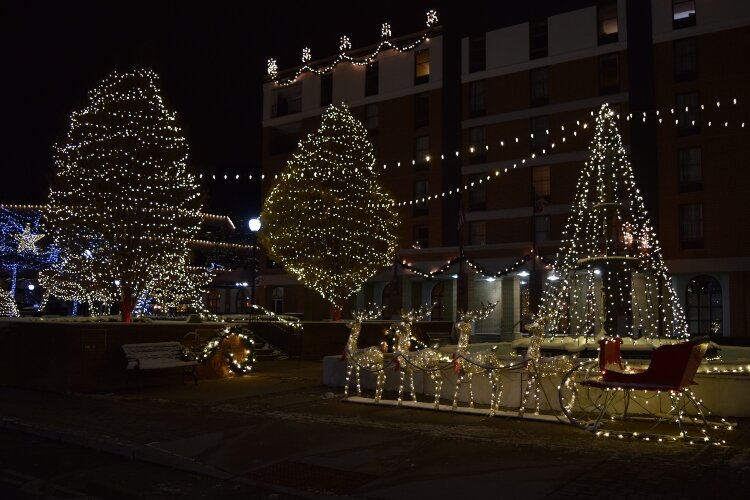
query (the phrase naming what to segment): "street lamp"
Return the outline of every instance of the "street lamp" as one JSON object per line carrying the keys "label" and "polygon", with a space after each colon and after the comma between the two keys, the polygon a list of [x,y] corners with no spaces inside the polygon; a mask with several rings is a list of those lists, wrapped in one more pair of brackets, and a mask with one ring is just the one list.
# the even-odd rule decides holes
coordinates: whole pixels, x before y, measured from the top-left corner
{"label": "street lamp", "polygon": [[257,238],[257,231],[260,229],[261,225],[259,218],[251,218],[248,224],[252,237],[252,248],[251,271],[251,302],[254,308],[256,304],[255,299],[256,273],[256,260]]}

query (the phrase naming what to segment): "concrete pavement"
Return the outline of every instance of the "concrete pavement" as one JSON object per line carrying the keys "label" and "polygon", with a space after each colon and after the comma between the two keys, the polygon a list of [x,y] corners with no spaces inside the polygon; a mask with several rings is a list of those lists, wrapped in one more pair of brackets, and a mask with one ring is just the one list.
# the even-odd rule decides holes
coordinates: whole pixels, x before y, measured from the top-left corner
{"label": "concrete pavement", "polygon": [[[726,435],[727,447],[598,439],[569,425],[348,403],[342,401],[342,390],[321,385],[322,363],[288,360],[261,362],[253,374],[241,378],[201,381],[198,386],[180,384],[177,373],[172,384],[148,385],[147,378],[142,389],[102,395],[62,394],[0,388],[0,424],[7,429],[42,437],[212,478],[222,484],[254,485],[259,497],[270,491],[278,495],[311,498],[333,495],[361,498],[445,497],[455,495],[497,495],[506,498],[599,498],[613,491],[620,498],[697,498],[746,491],[750,485],[750,434],[745,423]],[[143,491],[137,498],[170,498],[162,492]],[[26,447],[17,453],[34,453]]]}

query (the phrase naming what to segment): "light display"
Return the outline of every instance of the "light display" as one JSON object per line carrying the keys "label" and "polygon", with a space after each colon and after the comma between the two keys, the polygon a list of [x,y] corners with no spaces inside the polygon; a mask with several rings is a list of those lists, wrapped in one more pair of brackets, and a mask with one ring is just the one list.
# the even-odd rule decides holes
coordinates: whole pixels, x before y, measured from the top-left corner
{"label": "light display", "polygon": [[271,57],[267,62],[267,73],[276,85],[285,86],[293,84],[303,73],[312,72],[321,75],[329,72],[338,64],[346,61],[352,64],[362,66],[372,64],[380,53],[384,50],[391,49],[401,52],[405,52],[413,50],[424,42],[429,41],[429,32],[438,24],[438,17],[436,11],[431,10],[427,12],[426,24],[428,30],[406,45],[397,45],[388,40],[392,35],[390,23],[381,24],[381,42],[372,53],[364,57],[354,58],[346,54],[352,47],[349,37],[345,35],[339,38],[339,55],[329,64],[323,67],[314,68],[309,65],[311,59],[309,49],[304,49],[302,58],[303,66],[296,71],[293,76],[283,81],[278,78],[278,68],[277,61]]}
{"label": "light display", "polygon": [[402,313],[402,322],[394,323],[390,328],[395,331],[395,337],[393,361],[400,375],[400,381],[397,399],[398,405],[402,406],[405,375],[409,374],[410,386],[410,391],[413,402],[417,402],[414,380],[414,374],[418,372],[427,372],[435,386],[434,407],[439,408],[440,397],[442,390],[442,384],[443,378],[440,372],[451,362],[445,355],[437,350],[437,346],[425,348],[411,352],[413,338],[411,326],[414,322],[424,320],[434,307],[434,305],[422,306],[420,309]]}
{"label": "light display", "polygon": [[353,117],[345,105],[329,107],[323,115],[320,128],[300,143],[299,148],[285,167],[265,200],[261,216],[263,223],[260,239],[270,257],[284,266],[285,270],[295,276],[306,286],[316,291],[331,304],[333,318],[338,320],[345,301],[362,286],[364,282],[378,271],[391,265],[397,246],[398,215],[393,199],[381,186],[375,169],[372,146],[361,123]]}
{"label": "light display", "polygon": [[546,326],[550,335],[565,335],[586,339],[605,336],[652,337],[683,337],[687,335],[686,323],[662,258],[660,244],[650,224],[615,122],[615,113],[605,104],[601,108],[596,119],[596,128],[590,155],[577,184],[576,197],[551,274],[561,279],[547,282],[537,322]]}
{"label": "light display", "polygon": [[165,107],[157,83],[157,76],[153,71],[140,70],[113,74],[89,94],[89,106],[73,113],[65,144],[56,148],[56,178],[45,212],[45,229],[53,238],[61,253],[60,263],[41,278],[49,294],[65,299],[92,302],[119,301],[123,321],[130,321],[136,304],[143,303],[156,292],[173,302],[188,303],[201,312],[201,288],[209,281],[207,272],[201,276],[187,272],[188,241],[197,233],[201,219],[198,183],[186,168],[188,149],[175,115]]}
{"label": "light display", "polygon": [[358,348],[358,340],[363,321],[377,319],[383,310],[375,308],[367,311],[358,311],[353,314],[353,320],[347,323],[350,333],[344,352],[344,356],[348,363],[346,379],[344,387],[344,397],[348,396],[349,382],[352,371],[355,370],[357,395],[361,397],[361,384],[360,373],[362,369],[376,373],[377,383],[374,399],[377,404],[381,398],[385,381],[384,358],[383,352],[377,347],[373,346],[364,348]]}
{"label": "light display", "polygon": [[13,209],[4,205],[0,210],[0,269],[9,274],[10,282],[10,296],[15,297],[16,284],[19,277],[35,277],[40,270],[47,268],[57,260],[57,251],[53,246],[37,247],[37,242],[45,236],[39,232],[40,218],[38,210],[25,208]]}
{"label": "light display", "polygon": [[[203,364],[218,352],[221,352],[227,364],[228,369],[235,375],[244,375],[251,372],[256,361],[255,356],[255,344],[250,331],[243,327],[237,326],[226,327],[215,337],[208,342],[200,351],[193,353],[187,353],[186,358],[193,359]],[[237,344],[237,339],[239,342],[239,346],[232,344]]]}
{"label": "light display", "polygon": [[474,408],[474,397],[472,385],[473,377],[478,374],[486,374],[491,387],[490,408],[490,416],[494,415],[499,407],[500,400],[502,396],[502,387],[499,369],[503,367],[496,355],[496,349],[474,352],[469,352],[468,348],[473,322],[487,318],[493,311],[497,303],[489,302],[474,310],[459,313],[460,320],[454,325],[459,334],[458,344],[454,356],[454,369],[458,377],[455,388],[452,407],[454,411],[457,407],[458,397],[461,385],[466,381],[469,389],[469,407]]}
{"label": "light display", "polygon": [[0,317],[18,317],[19,315],[17,307],[15,302],[11,296],[8,292],[1,288],[0,289]]}

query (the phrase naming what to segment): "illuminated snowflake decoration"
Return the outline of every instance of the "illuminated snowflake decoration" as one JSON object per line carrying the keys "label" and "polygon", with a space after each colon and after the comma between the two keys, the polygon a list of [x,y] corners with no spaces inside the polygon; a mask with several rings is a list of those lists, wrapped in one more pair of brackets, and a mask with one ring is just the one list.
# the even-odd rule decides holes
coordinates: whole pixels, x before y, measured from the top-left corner
{"label": "illuminated snowflake decoration", "polygon": [[268,60],[268,74],[273,77],[277,76],[278,68],[277,63],[275,59],[272,58]]}
{"label": "illuminated snowflake decoration", "polygon": [[426,23],[427,27],[431,27],[437,24],[438,20],[437,12],[435,10],[431,10],[427,12],[427,19]]}
{"label": "illuminated snowflake decoration", "polygon": [[14,237],[18,243],[18,254],[28,252],[35,254],[39,253],[36,247],[37,241],[44,237],[44,234],[31,234],[30,224],[27,224],[22,233],[15,234]]}
{"label": "illuminated snowflake decoration", "polygon": [[340,37],[340,50],[343,51],[350,50],[351,48],[351,44],[350,40],[348,36],[345,35]]}
{"label": "illuminated snowflake decoration", "polygon": [[389,38],[392,36],[391,27],[389,23],[383,23],[381,29],[381,37],[385,39]]}
{"label": "illuminated snowflake decoration", "polygon": [[302,53],[302,62],[305,63],[309,62],[311,59],[311,51],[309,47],[304,47]]}

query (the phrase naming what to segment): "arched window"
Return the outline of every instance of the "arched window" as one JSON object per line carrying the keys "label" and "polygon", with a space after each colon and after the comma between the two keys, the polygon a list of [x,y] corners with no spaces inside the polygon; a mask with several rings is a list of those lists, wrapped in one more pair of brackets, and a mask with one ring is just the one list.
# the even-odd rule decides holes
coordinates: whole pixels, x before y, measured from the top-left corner
{"label": "arched window", "polygon": [[687,286],[687,304],[686,311],[688,323],[688,330],[691,335],[706,335],[710,334],[719,335],[723,334],[723,310],[721,286],[716,278],[706,275],[700,275],[691,279]]}

